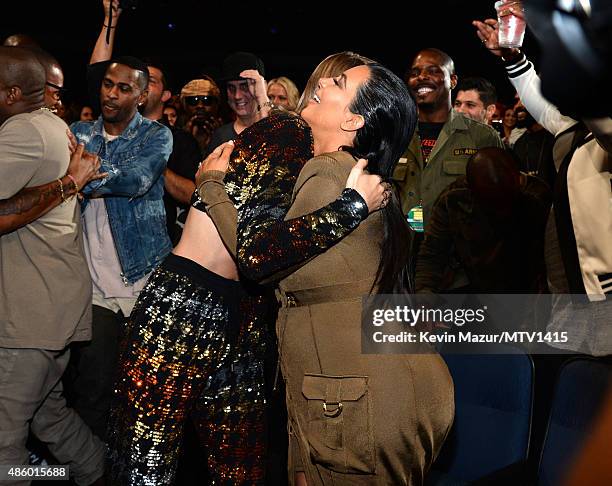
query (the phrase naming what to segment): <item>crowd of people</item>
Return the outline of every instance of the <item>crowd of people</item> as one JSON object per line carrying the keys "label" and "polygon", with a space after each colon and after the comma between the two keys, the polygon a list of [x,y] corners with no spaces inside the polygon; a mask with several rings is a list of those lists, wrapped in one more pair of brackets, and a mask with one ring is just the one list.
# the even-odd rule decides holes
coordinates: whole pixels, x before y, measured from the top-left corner
{"label": "crowd of people", "polygon": [[[536,360],[535,437],[543,433],[556,373],[569,353],[587,354],[610,364],[612,333],[609,325],[612,266],[610,184],[609,125],[606,120],[584,121],[567,117],[541,95],[535,68],[520,49],[500,48],[496,20],[474,21],[475,34],[504,67],[517,95],[512,107],[499,103],[494,85],[484,77],[461,78],[450,55],[434,47],[421,49],[407,67],[404,79],[374,60],[349,51],[329,55],[314,70],[302,92],[284,75],[267,81],[263,59],[248,51],[227,55],[216,78],[202,72],[173,94],[165,66],[157,59],[114,55],[115,34],[121,26],[119,0],[102,0],[104,19],[87,68],[88,99],[63,105],[64,75],[59,62],[27,35],[11,35],[0,51],[0,465],[32,463],[33,440],[44,444],[48,460],[67,465],[78,485],[243,484],[423,484],[451,429],[454,415],[453,381],[443,358],[433,349],[386,355],[361,353],[362,296],[373,294],[558,294],[544,322],[532,322],[533,328],[568,333],[568,342]],[[191,449],[201,451],[196,478],[186,479],[178,460]],[[536,458],[542,443],[535,441],[531,455]],[[566,293],[583,297],[576,300],[561,299]]]}

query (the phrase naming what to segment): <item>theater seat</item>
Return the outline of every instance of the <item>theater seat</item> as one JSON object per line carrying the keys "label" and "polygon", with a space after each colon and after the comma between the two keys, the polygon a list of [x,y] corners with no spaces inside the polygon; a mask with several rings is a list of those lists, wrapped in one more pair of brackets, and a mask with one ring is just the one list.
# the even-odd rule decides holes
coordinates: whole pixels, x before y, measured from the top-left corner
{"label": "theater seat", "polygon": [[581,357],[569,361],[561,368],[555,390],[552,407],[538,472],[538,486],[556,486],[562,483],[575,455],[579,452],[588,434],[590,428],[598,416],[599,410],[612,383],[612,365],[604,363],[595,359]]}
{"label": "theater seat", "polygon": [[527,457],[531,422],[534,372],[532,358],[519,349],[495,344],[487,346],[487,352],[496,354],[452,354],[452,348],[442,348],[441,353],[447,364],[454,381],[456,410],[454,424],[448,438],[427,479],[426,484],[440,486],[471,484],[519,485],[525,482],[525,462]]}

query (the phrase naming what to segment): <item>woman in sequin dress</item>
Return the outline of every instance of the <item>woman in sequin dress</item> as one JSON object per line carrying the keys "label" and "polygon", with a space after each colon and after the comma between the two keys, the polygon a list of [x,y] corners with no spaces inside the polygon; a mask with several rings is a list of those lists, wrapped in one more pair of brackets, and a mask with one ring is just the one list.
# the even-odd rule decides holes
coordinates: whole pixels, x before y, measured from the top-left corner
{"label": "woman in sequin dress", "polygon": [[[227,250],[235,253],[236,225],[232,230],[234,242],[223,242],[211,220],[203,211],[205,204],[196,197],[179,244],[165,262],[152,274],[131,315],[120,364],[109,428],[109,446],[110,478],[113,484],[173,484],[184,421],[189,417],[193,419],[203,443],[207,446],[208,456],[202,466],[208,468],[210,484],[264,484],[263,382],[262,369],[265,323],[269,316],[269,293],[260,287],[239,282],[236,267]],[[210,156],[214,159],[234,153],[229,173],[225,177],[225,187],[230,196],[233,210],[242,216],[258,215],[267,221],[284,215],[291,204],[291,190],[303,165],[312,155],[312,141],[308,127],[300,118],[286,114],[277,114],[242,132],[234,144],[224,144]],[[320,236],[310,251],[303,247],[299,258],[317,254],[347,234],[360,222],[364,199],[351,188],[324,210],[335,217],[328,225],[317,225],[310,234]],[[366,175],[357,181],[369,181],[363,194],[373,207],[382,202],[383,187]],[[319,219],[301,218],[304,229]],[[358,56],[350,57],[350,64],[363,63]]]}
{"label": "woman in sequin dress", "polygon": [[[454,410],[452,381],[443,360],[436,353],[403,355],[369,355],[361,353],[361,298],[370,292],[391,293],[401,291],[408,255],[409,231],[395,195],[385,210],[368,215],[367,209],[355,209],[360,225],[331,248],[322,248],[317,257],[302,251],[319,238],[310,231],[318,225],[326,226],[330,236],[335,233],[334,214],[325,212],[326,204],[347,192],[343,185],[357,157],[368,158],[370,170],[388,180],[412,133],[416,122],[416,109],[402,81],[377,64],[350,68],[340,77],[322,80],[302,114],[313,131],[315,157],[303,167],[293,192],[293,203],[284,221],[263,221],[258,215],[238,214],[238,261],[241,272],[259,279],[277,279],[281,275],[280,294],[283,306],[278,318],[277,329],[282,369],[287,388],[287,403],[291,430],[290,479],[310,485],[422,484],[426,473],[438,453],[451,426]],[[212,175],[204,174],[200,192],[210,207],[230,209],[220,193],[212,196]],[[301,218],[306,214],[311,220],[307,226]]]}

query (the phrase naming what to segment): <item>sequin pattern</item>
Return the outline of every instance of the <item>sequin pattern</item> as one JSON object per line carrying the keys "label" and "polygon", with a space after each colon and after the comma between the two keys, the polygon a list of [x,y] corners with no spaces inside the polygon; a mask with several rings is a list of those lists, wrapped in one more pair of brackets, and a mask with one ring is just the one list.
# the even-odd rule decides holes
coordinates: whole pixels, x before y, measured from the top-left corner
{"label": "sequin pattern", "polygon": [[[172,255],[152,275],[140,296],[129,322],[128,337],[124,345],[109,428],[109,463],[111,484],[140,485],[169,485],[173,483],[185,419],[190,416],[196,425],[200,439],[210,454],[202,464],[202,468],[208,467],[209,484],[263,484],[264,426],[263,370],[261,360],[264,353],[263,325],[259,320],[266,317],[267,299],[262,295],[249,295],[240,284],[221,286],[202,283],[167,263],[180,257]],[[227,328],[232,323],[242,323],[236,335]]]}
{"label": "sequin pattern", "polygon": [[[263,450],[263,393],[262,358],[265,345],[265,320],[269,318],[269,297],[234,295],[234,300],[218,292],[215,285],[198,285],[185,275],[161,266],[152,276],[142,293],[131,317],[127,344],[121,359],[115,404],[111,413],[109,451],[112,481],[131,485],[172,484],[184,420],[187,415],[194,416],[202,442],[209,445],[208,466],[212,484],[260,484],[263,480],[261,461]],[[274,114],[244,131],[237,139],[229,169],[224,181],[227,192],[238,211],[238,264],[244,275],[259,280],[323,252],[350,232],[368,214],[361,198],[354,190],[345,190],[335,202],[311,214],[285,222],[284,217],[291,205],[293,189],[302,168],[312,155],[312,139],[308,127],[300,118],[285,114]],[[231,325],[238,323],[240,329],[234,346]],[[231,313],[237,301],[242,305],[237,315]],[[200,210],[196,197],[193,205]]]}
{"label": "sequin pattern", "polygon": [[287,221],[283,220],[292,203],[292,193],[300,171],[313,154],[311,133],[307,124],[300,118],[286,113],[275,113],[243,132],[236,142],[229,169],[224,181],[227,192],[238,210],[237,261],[242,274],[255,281],[260,281],[325,251],[355,228],[369,214],[362,198],[352,189],[345,190],[339,198],[327,206],[307,215]]}

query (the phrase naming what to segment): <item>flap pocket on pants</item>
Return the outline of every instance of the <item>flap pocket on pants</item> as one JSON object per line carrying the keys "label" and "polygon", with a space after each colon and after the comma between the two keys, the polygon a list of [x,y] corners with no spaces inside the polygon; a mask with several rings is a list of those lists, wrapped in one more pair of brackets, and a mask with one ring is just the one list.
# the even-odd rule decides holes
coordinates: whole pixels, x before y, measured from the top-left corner
{"label": "flap pocket on pants", "polygon": [[313,374],[305,374],[302,388],[302,392],[308,403],[307,423],[305,432],[310,446],[311,456],[315,463],[323,465],[331,470],[342,473],[374,474],[375,470],[375,452],[371,404],[367,376],[333,376]]}

